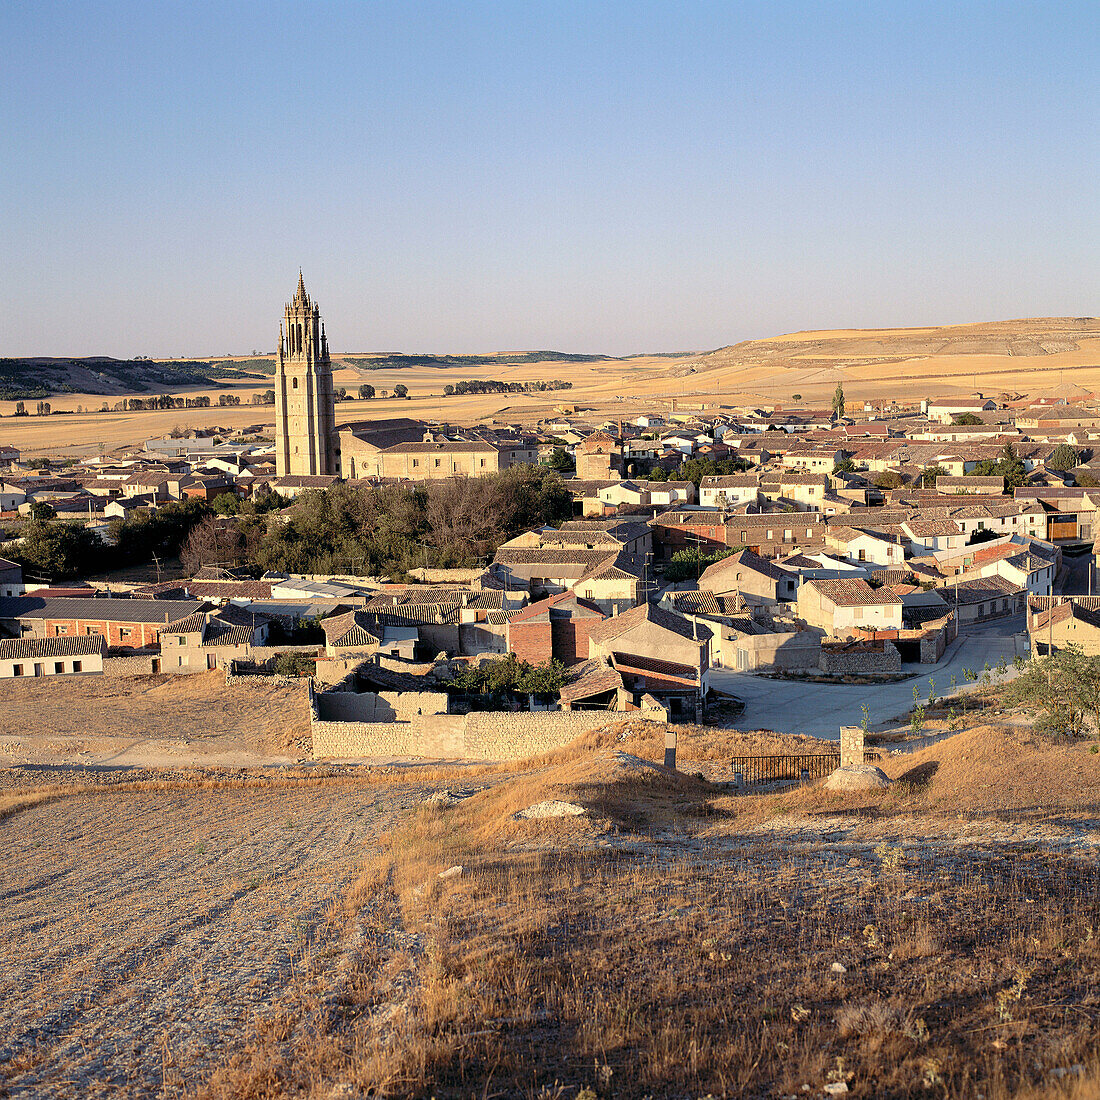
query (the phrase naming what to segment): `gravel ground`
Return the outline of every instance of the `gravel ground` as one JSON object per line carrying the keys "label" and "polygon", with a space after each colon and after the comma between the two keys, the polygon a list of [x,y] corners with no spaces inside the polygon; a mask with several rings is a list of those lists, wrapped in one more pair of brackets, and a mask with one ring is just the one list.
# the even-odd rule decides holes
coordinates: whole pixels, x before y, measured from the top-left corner
{"label": "gravel ground", "polygon": [[346,926],[339,898],[380,836],[426,795],[425,789],[340,787],[311,789],[121,793],[71,797],[0,820],[4,859],[0,875],[0,1096],[178,1096],[229,1055],[257,1021],[336,979]]}

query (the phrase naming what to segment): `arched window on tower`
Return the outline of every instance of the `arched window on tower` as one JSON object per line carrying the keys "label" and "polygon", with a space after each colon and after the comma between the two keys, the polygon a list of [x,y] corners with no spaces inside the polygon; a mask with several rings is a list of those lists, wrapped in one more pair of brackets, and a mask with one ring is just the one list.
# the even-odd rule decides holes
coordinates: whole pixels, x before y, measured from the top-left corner
{"label": "arched window on tower", "polygon": [[297,378],[293,378],[292,383],[292,387],[296,389],[298,388],[298,380]]}

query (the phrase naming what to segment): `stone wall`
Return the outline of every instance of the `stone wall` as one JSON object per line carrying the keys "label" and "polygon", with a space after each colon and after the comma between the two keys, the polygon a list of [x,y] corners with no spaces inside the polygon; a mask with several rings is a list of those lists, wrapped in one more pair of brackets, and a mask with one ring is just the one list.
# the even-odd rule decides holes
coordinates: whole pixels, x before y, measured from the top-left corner
{"label": "stone wall", "polygon": [[336,691],[316,695],[318,717],[325,721],[374,723],[410,721],[419,716],[435,714],[446,714],[448,707],[448,695],[442,692],[356,692]]}
{"label": "stone wall", "polygon": [[[599,711],[558,711],[527,713],[475,712],[466,715],[422,714],[407,721],[359,722],[314,720],[311,724],[314,758],[365,757],[420,757],[437,759],[509,760],[538,754],[567,744],[582,733],[599,728],[621,716]],[[659,717],[639,710],[630,716],[646,718]]]}
{"label": "stone wall", "polygon": [[895,674],[901,672],[901,659],[897,647],[888,640],[866,643],[850,643],[842,645],[823,643],[821,648],[820,667],[823,672],[833,675],[878,675]]}
{"label": "stone wall", "polygon": [[[150,654],[139,654],[131,656],[118,656],[106,658],[103,663],[103,675],[108,676],[125,676],[148,675],[154,673],[154,661],[157,662],[157,670],[160,670],[160,654],[155,652]],[[179,671],[190,672],[192,669],[171,669],[167,671]]]}

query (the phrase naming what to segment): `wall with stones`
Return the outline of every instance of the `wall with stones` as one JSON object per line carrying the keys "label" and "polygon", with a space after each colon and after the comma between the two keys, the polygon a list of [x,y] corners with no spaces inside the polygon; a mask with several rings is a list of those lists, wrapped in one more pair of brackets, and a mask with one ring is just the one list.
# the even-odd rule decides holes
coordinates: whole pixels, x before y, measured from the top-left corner
{"label": "wall with stones", "polygon": [[882,648],[874,647],[835,647],[823,645],[821,650],[820,667],[823,672],[834,675],[869,675],[899,673],[901,669],[901,659],[897,647],[887,640],[881,643]]}
{"label": "wall with stones", "polygon": [[[615,717],[598,711],[528,713],[474,712],[466,715],[422,714],[405,721],[367,722],[315,720],[311,723],[314,759],[342,757],[420,757],[438,759],[506,760],[527,757],[565,745],[584,732],[599,728]],[[634,717],[649,717],[645,712],[634,712]]]}
{"label": "wall with stones", "polygon": [[[147,675],[153,673],[153,662],[160,659],[159,653],[119,656],[105,658],[103,664],[103,675],[108,676],[126,676]],[[189,672],[194,671],[189,668],[180,669],[168,668],[166,672]]]}
{"label": "wall with stones", "polygon": [[352,692],[336,691],[316,695],[316,701],[319,718],[328,721],[372,723],[410,721],[421,715],[446,714],[448,706],[448,695],[442,692]]}

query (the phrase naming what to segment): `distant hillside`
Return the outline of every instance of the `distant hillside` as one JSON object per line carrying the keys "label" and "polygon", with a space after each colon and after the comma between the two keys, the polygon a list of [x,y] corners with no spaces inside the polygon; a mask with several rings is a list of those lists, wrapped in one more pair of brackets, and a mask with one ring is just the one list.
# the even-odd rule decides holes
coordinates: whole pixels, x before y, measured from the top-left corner
{"label": "distant hillside", "polygon": [[560,352],[546,350],[480,355],[427,355],[391,354],[376,356],[356,356],[342,355],[333,359],[360,370],[381,370],[430,367],[445,368],[550,362],[589,363],[615,360],[612,356]]}
{"label": "distant hillside", "polygon": [[168,391],[214,385],[217,379],[257,379],[272,373],[275,367],[269,361],[251,360],[230,363],[225,361],[191,361],[120,360],[107,357],[67,358],[0,358],[0,399],[21,400],[46,398],[54,394],[75,392],[108,395],[124,393]]}

